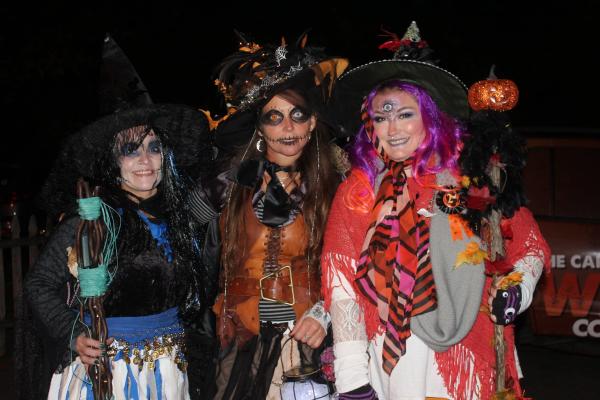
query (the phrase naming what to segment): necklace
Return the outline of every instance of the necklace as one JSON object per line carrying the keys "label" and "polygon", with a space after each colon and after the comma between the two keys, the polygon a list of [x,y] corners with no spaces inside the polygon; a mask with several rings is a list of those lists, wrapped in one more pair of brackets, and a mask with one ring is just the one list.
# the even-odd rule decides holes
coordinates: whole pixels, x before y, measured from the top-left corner
{"label": "necklace", "polygon": [[279,181],[282,187],[287,190],[287,189],[295,180],[298,174],[297,170],[293,175],[281,178],[282,177],[277,176],[277,178]]}

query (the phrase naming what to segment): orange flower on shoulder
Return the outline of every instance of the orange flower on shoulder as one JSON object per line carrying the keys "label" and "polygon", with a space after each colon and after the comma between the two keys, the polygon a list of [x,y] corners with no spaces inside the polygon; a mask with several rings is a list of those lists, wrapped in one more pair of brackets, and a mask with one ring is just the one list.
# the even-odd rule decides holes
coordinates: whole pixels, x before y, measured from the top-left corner
{"label": "orange flower on shoulder", "polygon": [[479,264],[488,258],[487,252],[481,249],[478,243],[474,242],[469,242],[467,245],[465,250],[457,254],[455,263],[454,268],[457,268],[466,263],[469,264]]}

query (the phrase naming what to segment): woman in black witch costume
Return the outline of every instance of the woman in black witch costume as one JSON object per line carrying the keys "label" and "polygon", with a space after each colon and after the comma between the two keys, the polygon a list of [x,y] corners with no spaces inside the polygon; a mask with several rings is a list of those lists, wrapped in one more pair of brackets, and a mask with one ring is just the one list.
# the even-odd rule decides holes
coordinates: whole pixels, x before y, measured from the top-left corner
{"label": "woman in black witch costume", "polygon": [[[237,150],[233,170],[221,175],[221,189],[212,188],[209,198],[216,198],[217,209],[223,208],[220,218],[221,253],[220,291],[213,309],[217,316],[217,331],[221,344],[221,355],[218,366],[216,399],[272,399],[280,397],[279,385],[284,371],[303,365],[314,348],[318,348],[325,336],[329,320],[319,301],[320,272],[319,259],[322,235],[330,202],[341,176],[335,169],[334,145],[330,143],[330,130],[324,122],[323,106],[336,78],[347,66],[346,60],[328,57],[319,49],[306,46],[306,35],[302,35],[294,47],[288,47],[284,41],[279,45],[261,45],[242,38],[239,50],[225,59],[219,66],[217,84],[230,108],[229,116],[219,124],[215,132],[215,142],[222,152]],[[204,209],[197,195],[196,209]]]}
{"label": "woman in black witch costume", "polygon": [[[44,188],[48,209],[55,214],[66,211],[66,216],[53,234],[27,278],[25,294],[35,317],[40,323],[46,342],[51,344],[50,355],[53,372],[48,399],[69,399],[92,398],[92,391],[99,394],[86,373],[101,368],[102,360],[106,365],[104,378],[112,376],[112,383],[101,397],[120,399],[141,398],[164,399],[189,399],[188,387],[202,381],[202,373],[211,369],[191,364],[211,362],[197,358],[202,355],[201,340],[196,329],[198,315],[207,304],[205,297],[210,290],[199,254],[201,245],[196,238],[198,230],[189,220],[186,202],[187,172],[197,172],[202,161],[197,159],[208,124],[202,113],[184,106],[154,105],[114,113],[91,124],[68,140]],[[101,263],[107,268],[108,282],[100,297],[107,328],[107,339],[104,343],[90,337],[89,315],[78,315],[78,305],[91,301],[86,293],[86,247],[78,229],[81,219],[89,220],[88,205],[80,202],[78,217],[67,211],[74,209],[76,183],[80,177],[97,189],[105,224],[104,247],[114,245],[113,254],[103,250]],[[188,382],[187,363],[197,376]],[[102,282],[93,281],[94,289]]]}

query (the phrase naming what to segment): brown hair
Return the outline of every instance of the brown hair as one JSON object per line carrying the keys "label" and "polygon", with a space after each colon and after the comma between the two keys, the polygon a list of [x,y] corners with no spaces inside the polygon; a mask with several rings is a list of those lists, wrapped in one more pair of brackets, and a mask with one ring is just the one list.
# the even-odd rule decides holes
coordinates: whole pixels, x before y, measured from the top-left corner
{"label": "brown hair", "polygon": [[[317,118],[317,122],[310,139],[297,162],[296,167],[306,188],[302,206],[302,213],[305,220],[306,235],[309,239],[309,244],[306,250],[306,256],[311,268],[319,268],[320,257],[325,226],[332,200],[340,180],[340,176],[336,171],[332,162],[334,158],[331,147],[329,129]],[[228,189],[226,205],[222,215],[223,233],[221,260],[225,273],[222,277],[229,275],[245,254],[240,254],[240,245],[243,241],[245,221],[245,214],[244,209],[250,200],[254,190],[232,183]],[[255,149],[259,137],[255,132],[250,143],[239,152],[237,158],[239,163],[246,159],[261,158],[262,154]],[[287,90],[284,98],[298,105],[304,106],[306,101],[301,94]]]}

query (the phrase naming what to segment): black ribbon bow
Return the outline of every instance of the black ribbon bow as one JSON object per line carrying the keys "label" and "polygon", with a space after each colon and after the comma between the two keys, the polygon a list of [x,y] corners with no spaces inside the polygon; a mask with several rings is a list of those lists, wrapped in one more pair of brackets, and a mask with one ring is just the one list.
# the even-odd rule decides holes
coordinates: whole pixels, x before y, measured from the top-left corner
{"label": "black ribbon bow", "polygon": [[236,178],[237,183],[243,186],[251,188],[256,188],[262,181],[263,175],[266,170],[271,179],[267,185],[263,201],[264,206],[262,223],[271,227],[279,227],[289,220],[290,215],[292,208],[292,200],[276,174],[278,171],[293,172],[293,168],[280,166],[267,160],[246,160],[240,166]]}

